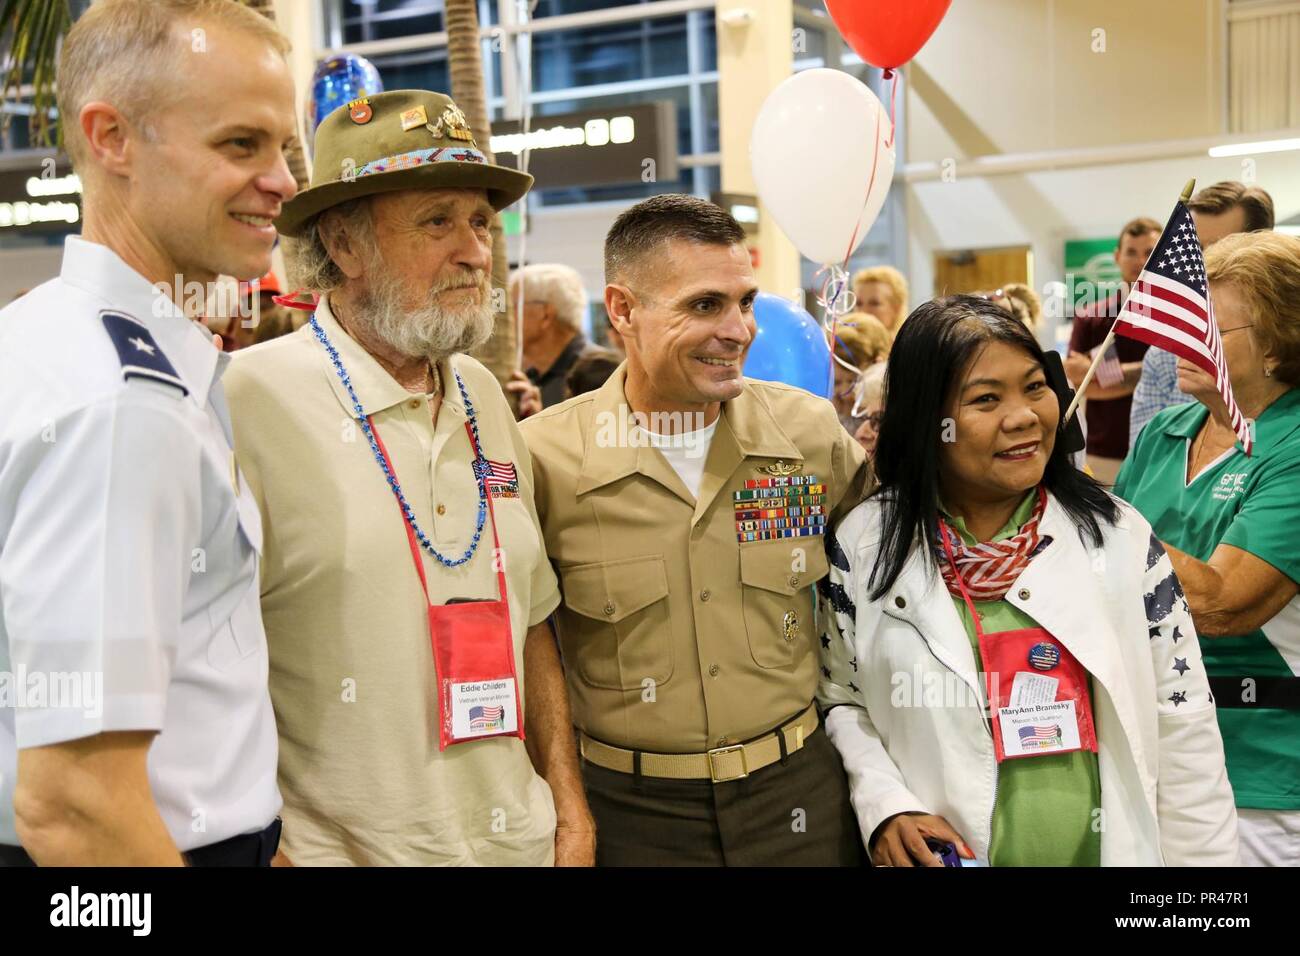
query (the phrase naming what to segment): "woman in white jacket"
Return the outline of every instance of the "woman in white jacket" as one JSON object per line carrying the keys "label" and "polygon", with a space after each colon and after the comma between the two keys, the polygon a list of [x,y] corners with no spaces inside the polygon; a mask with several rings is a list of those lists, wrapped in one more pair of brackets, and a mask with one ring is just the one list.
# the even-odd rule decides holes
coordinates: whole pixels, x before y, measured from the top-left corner
{"label": "woman in white jacket", "polygon": [[1057,438],[1063,399],[1046,383],[1043,352],[1031,333],[996,305],[976,297],[956,296],[922,305],[903,324],[891,355],[876,460],[881,488],[843,520],[827,541],[832,570],[822,589],[829,605],[819,693],[830,738],[842,754],[862,835],[876,865],[938,865],[935,844],[952,843],[962,857],[996,865],[1236,865],[1238,852],[1233,797],[1226,775],[1222,744],[1190,614],[1167,556],[1142,517],[1071,466]]}

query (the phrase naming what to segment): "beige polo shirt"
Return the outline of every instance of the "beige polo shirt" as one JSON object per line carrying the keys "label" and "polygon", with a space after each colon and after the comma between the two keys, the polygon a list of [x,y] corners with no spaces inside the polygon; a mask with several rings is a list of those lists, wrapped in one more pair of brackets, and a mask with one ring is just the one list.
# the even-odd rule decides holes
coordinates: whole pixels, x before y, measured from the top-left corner
{"label": "beige polo shirt", "polygon": [[[261,508],[264,531],[261,595],[270,659],[270,685],[280,738],[279,784],[284,797],[284,850],[295,864],[412,864],[550,865],[556,819],[549,786],[534,771],[522,739],[502,736],[439,749],[436,684],[426,606],[397,504],[325,349],[307,325],[294,334],[237,353],[224,380],[234,423],[236,455]],[[458,354],[439,365],[445,393],[435,428],[426,397],[407,392],[339,326],[324,299],[315,315],[338,352],[366,413],[372,415],[417,522],[444,556],[459,557],[471,542],[479,497],[463,405],[452,372],[459,371],[476,412],[483,452],[492,461],[516,466],[520,495],[493,498],[506,575],[514,654],[523,706],[525,631],[548,617],[559,601],[557,583],[544,553],[534,503],[530,458],[498,384],[486,367]],[[422,554],[432,601],[498,597],[490,523],[486,523],[478,549],[468,563],[448,569]]]}

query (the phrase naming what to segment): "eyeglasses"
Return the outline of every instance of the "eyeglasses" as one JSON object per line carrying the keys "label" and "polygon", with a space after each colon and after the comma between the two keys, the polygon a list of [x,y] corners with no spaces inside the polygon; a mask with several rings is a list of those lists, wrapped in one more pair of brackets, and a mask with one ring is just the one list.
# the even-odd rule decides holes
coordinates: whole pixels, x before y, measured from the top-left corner
{"label": "eyeglasses", "polygon": [[1229,329],[1220,329],[1220,336],[1242,329],[1249,328],[1253,327],[1253,324],[1244,324],[1246,325],[1239,326]]}
{"label": "eyeglasses", "polygon": [[877,411],[863,416],[861,422],[870,425],[873,430],[878,431],[883,420],[883,412]]}

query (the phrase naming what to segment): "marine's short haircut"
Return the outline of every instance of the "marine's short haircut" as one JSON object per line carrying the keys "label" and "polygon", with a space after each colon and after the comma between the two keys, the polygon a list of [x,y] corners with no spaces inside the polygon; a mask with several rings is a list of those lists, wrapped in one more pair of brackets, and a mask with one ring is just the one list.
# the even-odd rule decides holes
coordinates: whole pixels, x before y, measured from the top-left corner
{"label": "marine's short haircut", "polygon": [[606,283],[623,282],[647,257],[664,243],[673,240],[684,240],[700,244],[728,246],[745,243],[744,229],[729,212],[714,203],[685,194],[661,194],[638,203],[625,211],[617,218],[607,234],[604,249],[604,269]]}

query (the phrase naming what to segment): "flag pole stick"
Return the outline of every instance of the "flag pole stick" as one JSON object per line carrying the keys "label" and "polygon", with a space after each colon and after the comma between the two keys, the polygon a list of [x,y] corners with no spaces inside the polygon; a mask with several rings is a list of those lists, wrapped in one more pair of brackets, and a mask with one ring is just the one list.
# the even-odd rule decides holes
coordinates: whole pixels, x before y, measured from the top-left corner
{"label": "flag pole stick", "polygon": [[[1098,367],[1115,338],[1115,322],[1113,321],[1110,329],[1102,344],[1097,350],[1092,362],[1084,378],[1076,390],[1075,394],[1062,419],[1061,424],[1062,429],[1069,423],[1093,378]],[[1187,181],[1180,197],[1181,203],[1186,203],[1190,198],[1195,188],[1195,178]],[[1122,313],[1123,302],[1120,310]]]}

